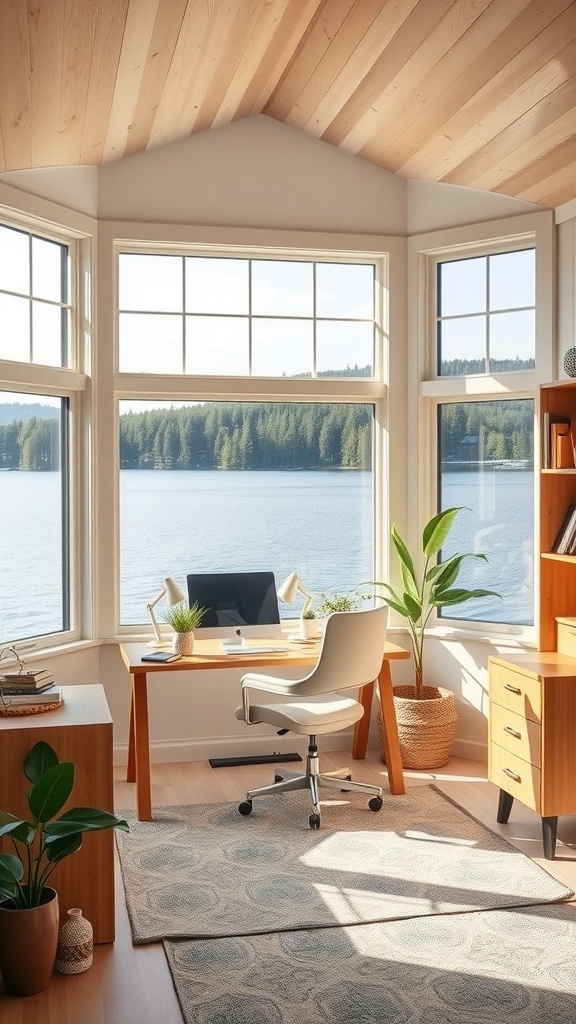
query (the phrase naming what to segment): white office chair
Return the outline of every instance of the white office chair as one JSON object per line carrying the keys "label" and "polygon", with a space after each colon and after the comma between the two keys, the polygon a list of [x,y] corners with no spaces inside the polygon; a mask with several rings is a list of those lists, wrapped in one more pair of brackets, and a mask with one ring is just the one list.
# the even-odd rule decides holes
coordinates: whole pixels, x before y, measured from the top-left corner
{"label": "white office chair", "polygon": [[[281,735],[288,730],[309,737],[305,774],[286,770],[276,774],[274,784],[249,791],[238,809],[243,816],[251,814],[253,798],[266,794],[279,794],[301,789],[310,789],[313,811],[308,820],[311,828],[320,828],[319,786],[323,786],[343,791],[360,791],[372,796],[368,806],[374,812],[382,808],[382,787],[351,781],[350,768],[326,774],[320,773],[316,737],[346,728],[362,718],[363,706],[350,696],[339,696],[337,691],[360,687],[376,679],[383,660],[388,614],[386,605],[368,610],[332,613],[328,618],[317,664],[307,676],[295,681],[249,672],[241,678],[243,705],[236,710],[236,717],[250,725],[265,723],[276,727]],[[251,703],[250,692],[256,690],[289,698],[277,703]]]}

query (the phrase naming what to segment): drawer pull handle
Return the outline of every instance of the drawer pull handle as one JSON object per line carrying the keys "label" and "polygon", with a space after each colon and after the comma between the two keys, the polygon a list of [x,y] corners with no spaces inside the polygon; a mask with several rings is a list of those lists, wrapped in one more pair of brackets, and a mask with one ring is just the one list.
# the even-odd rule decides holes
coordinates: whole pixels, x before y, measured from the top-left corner
{"label": "drawer pull handle", "polygon": [[505,726],[507,727],[503,727],[504,731],[508,733],[515,738],[521,739],[521,733],[515,730],[511,727],[509,726]]}
{"label": "drawer pull handle", "polygon": [[522,692],[520,688],[507,683],[503,685],[505,689],[517,695],[521,695],[521,691]]}
{"label": "drawer pull handle", "polygon": [[502,772],[515,781],[519,783],[521,782],[521,777],[508,768],[504,768]]}

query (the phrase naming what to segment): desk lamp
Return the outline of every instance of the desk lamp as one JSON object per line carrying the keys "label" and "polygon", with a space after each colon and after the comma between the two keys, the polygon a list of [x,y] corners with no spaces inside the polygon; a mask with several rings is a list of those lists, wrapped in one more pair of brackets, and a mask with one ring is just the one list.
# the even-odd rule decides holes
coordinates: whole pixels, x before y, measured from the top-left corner
{"label": "desk lamp", "polygon": [[164,584],[161,591],[154,600],[147,604],[147,611],[152,624],[155,639],[147,643],[147,646],[156,648],[170,646],[171,639],[163,639],[160,633],[159,627],[153,610],[160,600],[167,596],[169,605],[174,605],[186,600],[186,596],[173,578],[169,577],[164,579]]}
{"label": "desk lamp", "polygon": [[304,637],[304,630],[302,626],[302,620],[304,615],[312,605],[313,597],[303,586],[299,575],[294,571],[281,584],[277,591],[279,599],[286,603],[293,603],[296,599],[299,592],[307,598],[301,612],[301,618],[300,635]]}

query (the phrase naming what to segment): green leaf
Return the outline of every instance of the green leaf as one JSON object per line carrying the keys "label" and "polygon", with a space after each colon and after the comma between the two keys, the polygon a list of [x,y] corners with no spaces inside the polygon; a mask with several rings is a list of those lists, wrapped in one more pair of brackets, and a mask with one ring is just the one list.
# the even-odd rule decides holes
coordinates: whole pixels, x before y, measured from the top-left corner
{"label": "green leaf", "polygon": [[459,512],[464,510],[460,507],[446,509],[432,518],[425,527],[423,532],[422,545],[424,555],[428,558],[436,554],[442,547],[453,526],[456,517]]}
{"label": "green leaf", "polygon": [[391,530],[391,538],[396,550],[404,576],[404,571],[407,571],[412,580],[412,587],[406,589],[417,591],[417,584],[414,566],[412,558],[404,542],[398,533],[394,523]]}
{"label": "green leaf", "polygon": [[479,589],[474,590],[456,589],[447,590],[435,596],[435,598],[432,602],[434,606],[438,607],[463,603],[472,599],[489,596],[501,597],[501,595],[491,590]]}
{"label": "green leaf", "polygon": [[36,835],[36,830],[27,822],[21,819],[10,816],[1,811],[3,817],[12,819],[4,821],[0,826],[0,836],[9,834],[11,838],[20,842],[26,845],[31,845]]}
{"label": "green leaf", "polygon": [[20,882],[23,876],[23,866],[20,858],[12,854],[0,853],[0,885],[14,885]]}
{"label": "green leaf", "polygon": [[45,849],[47,860],[52,863],[57,863],[67,856],[76,852],[82,847],[82,834],[74,833],[75,834],[63,836],[46,843]]}
{"label": "green leaf", "polygon": [[74,777],[74,766],[72,762],[64,762],[55,765],[47,770],[31,788],[28,794],[28,803],[30,810],[36,821],[43,823],[47,822],[57,814],[66,802],[69,797],[73,787]]}
{"label": "green leaf", "polygon": [[45,741],[40,741],[32,747],[25,759],[23,767],[24,773],[27,779],[33,784],[37,783],[45,772],[59,763],[58,758],[54,750]]}
{"label": "green leaf", "polygon": [[47,824],[45,830],[47,844],[53,842],[56,838],[81,833],[104,830],[113,827],[117,827],[124,831],[129,831],[129,827],[127,822],[106,811],[94,808],[86,808],[78,807],[65,812],[58,821]]}
{"label": "green leaf", "polygon": [[422,612],[422,605],[420,601],[414,598],[411,594],[405,593],[404,596],[404,603],[408,612],[407,616],[411,621],[416,622],[421,618]]}

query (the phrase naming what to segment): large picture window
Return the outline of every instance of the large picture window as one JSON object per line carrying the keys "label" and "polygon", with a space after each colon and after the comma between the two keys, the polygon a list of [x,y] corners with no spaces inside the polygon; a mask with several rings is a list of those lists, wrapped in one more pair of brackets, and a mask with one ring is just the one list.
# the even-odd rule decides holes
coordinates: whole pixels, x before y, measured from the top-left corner
{"label": "large picture window", "polygon": [[[274,570],[278,584],[291,572],[297,571],[317,600],[323,592],[331,596],[356,590],[361,582],[374,577],[373,531],[374,490],[373,457],[374,408],[368,404],[272,402],[157,402],[121,401],[119,406],[120,458],[120,555],[121,624],[128,625],[146,622],[146,605],[152,590],[170,575],[183,583],[188,572]],[[283,605],[280,609],[288,619],[298,613]]]}

